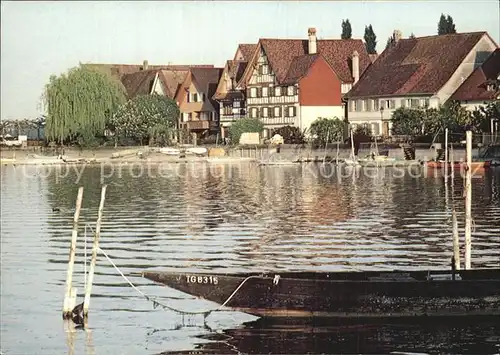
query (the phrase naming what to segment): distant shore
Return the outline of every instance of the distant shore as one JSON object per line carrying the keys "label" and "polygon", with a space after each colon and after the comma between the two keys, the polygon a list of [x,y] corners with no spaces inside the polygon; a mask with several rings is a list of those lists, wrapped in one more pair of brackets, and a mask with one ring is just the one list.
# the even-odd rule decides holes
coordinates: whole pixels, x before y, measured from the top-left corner
{"label": "distant shore", "polygon": [[[144,146],[136,146],[134,147],[101,147],[94,149],[82,149],[71,147],[67,147],[55,149],[35,147],[30,147],[22,149],[17,149],[2,147],[0,151],[1,165],[13,164],[20,165],[47,165],[72,164],[157,163],[205,162],[209,154],[201,155],[187,154],[183,156],[166,154],[159,152],[159,148]],[[254,160],[259,161],[278,157],[283,160],[312,159],[320,160],[325,157],[344,159],[349,157],[351,153],[350,148],[342,147],[337,150],[336,146],[330,145],[327,149],[323,148],[310,149],[294,145],[283,145],[277,154],[276,147],[268,146],[236,147],[218,146],[226,151],[221,160],[245,161]],[[425,148],[417,148],[415,152],[415,159],[425,161],[435,158],[435,153],[433,149]],[[402,148],[389,148],[389,156],[403,160],[404,154]],[[456,148],[453,153],[453,160],[463,160],[465,156],[465,149]],[[369,149],[364,149],[359,152],[360,157],[369,154]],[[216,146],[202,146],[208,149]],[[473,155],[478,152],[475,148]]]}

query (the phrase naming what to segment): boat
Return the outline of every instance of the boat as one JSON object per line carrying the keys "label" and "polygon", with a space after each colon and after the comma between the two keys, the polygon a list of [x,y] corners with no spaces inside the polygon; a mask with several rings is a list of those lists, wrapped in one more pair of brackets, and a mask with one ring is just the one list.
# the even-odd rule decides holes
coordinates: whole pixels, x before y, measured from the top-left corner
{"label": "boat", "polygon": [[180,155],[180,153],[181,153],[179,149],[168,147],[162,147],[164,148],[160,148],[159,151],[161,153],[169,155]]}
{"label": "boat", "polygon": [[303,318],[356,319],[423,317],[500,316],[500,268],[494,269],[390,271],[320,272],[246,273],[229,274],[153,271],[141,272],[144,278],[200,298],[215,302],[231,310],[238,311],[265,318]]}

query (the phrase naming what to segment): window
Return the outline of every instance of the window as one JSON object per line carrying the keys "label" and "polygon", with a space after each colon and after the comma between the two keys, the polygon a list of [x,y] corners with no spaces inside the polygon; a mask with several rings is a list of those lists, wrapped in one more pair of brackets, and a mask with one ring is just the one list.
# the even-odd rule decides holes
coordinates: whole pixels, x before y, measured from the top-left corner
{"label": "window", "polygon": [[189,117],[189,114],[187,113],[183,113],[183,122],[184,122],[188,121]]}
{"label": "window", "polygon": [[288,86],[287,91],[287,95],[289,96],[293,96],[294,94],[294,86]]}
{"label": "window", "polygon": [[402,99],[401,102],[401,107],[405,107],[403,108],[409,107],[409,100],[407,99]]}
{"label": "window", "polygon": [[375,111],[379,111],[380,107],[379,106],[379,100],[375,99],[374,101],[373,99],[373,110]]}
{"label": "window", "polygon": [[254,107],[250,109],[250,113],[252,118],[257,118],[257,108]]}
{"label": "window", "polygon": [[356,111],[356,101],[350,101],[350,111],[352,112]]}
{"label": "window", "polygon": [[420,99],[411,99],[410,102],[410,107],[415,108],[421,107],[420,106]]}
{"label": "window", "polygon": [[387,109],[393,109],[395,106],[395,100],[384,100],[384,108]]}
{"label": "window", "polygon": [[269,109],[267,107],[263,107],[262,110],[262,117],[263,117],[267,118],[269,115]]}
{"label": "window", "polygon": [[188,120],[191,121],[192,119],[192,113],[188,113]]}
{"label": "window", "polygon": [[254,98],[257,97],[257,88],[253,87],[250,90],[250,97]]}
{"label": "window", "polygon": [[190,94],[192,95],[191,102],[198,102],[198,94],[196,93],[192,93],[194,94]]}
{"label": "window", "polygon": [[295,117],[295,107],[293,106],[289,106],[288,109],[288,117]]}
{"label": "window", "polygon": [[268,97],[268,87],[263,87],[262,90],[262,97]]}
{"label": "window", "polygon": [[423,98],[423,107],[428,108],[429,106],[429,98],[425,98],[424,100]]}
{"label": "window", "polygon": [[356,111],[360,112],[361,110],[362,112],[362,108],[363,104],[362,100],[357,100],[356,105]]}
{"label": "window", "polygon": [[373,111],[373,101],[375,100],[369,99],[365,101],[366,103],[365,110],[368,111]]}
{"label": "window", "polygon": [[274,90],[275,97],[276,96],[278,97],[282,95],[281,91],[281,87],[278,86],[274,88],[275,92]]}
{"label": "window", "polygon": [[261,73],[263,74],[267,74],[269,73],[269,69],[268,65],[262,65],[261,69],[262,67]]}
{"label": "window", "polygon": [[241,107],[240,105],[240,101],[234,101],[233,103],[233,107],[235,108],[239,108]]}
{"label": "window", "polygon": [[281,117],[281,108],[279,107],[274,107],[274,115],[272,116],[277,117]]}
{"label": "window", "polygon": [[368,109],[367,100],[363,100],[361,101],[362,103],[362,111],[367,111]]}

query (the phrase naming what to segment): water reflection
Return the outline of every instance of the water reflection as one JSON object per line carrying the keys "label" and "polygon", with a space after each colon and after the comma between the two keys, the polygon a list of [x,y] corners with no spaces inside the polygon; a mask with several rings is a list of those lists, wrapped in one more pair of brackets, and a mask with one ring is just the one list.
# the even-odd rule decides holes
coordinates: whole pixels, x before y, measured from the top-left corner
{"label": "water reflection", "polygon": [[194,350],[173,352],[165,351],[161,355],[174,354],[326,354],[366,354],[429,353],[496,354],[500,349],[500,326],[495,322],[491,321],[478,324],[470,324],[458,322],[449,323],[407,324],[316,324],[304,325],[282,324],[260,320],[237,328],[200,336],[200,342]]}
{"label": "water reflection", "polygon": [[[141,167],[125,165],[121,171],[116,168],[87,167],[83,170],[48,167],[1,167],[1,239],[2,255],[1,274],[2,318],[1,339],[7,353],[67,353],[66,335],[61,328],[61,312],[74,206],[79,185],[85,187],[74,282],[79,291],[77,303],[83,298],[84,225],[95,226],[102,182],[108,184],[101,234],[101,246],[127,276],[145,269],[183,270],[220,272],[300,270],[317,271],[422,268],[448,266],[451,255],[451,205],[457,209],[461,236],[464,228],[463,180],[457,175],[446,197],[446,187],[441,177],[397,176],[389,168],[367,176],[358,169],[321,171],[321,164],[274,167],[246,164],[175,164],[168,168],[151,167],[139,178]],[[167,340],[158,331],[154,342],[145,334],[155,328],[164,328],[176,318],[172,313],[156,309],[129,286],[105,259],[99,255],[91,304],[91,329],[96,353],[151,353],[177,349],[195,349],[200,330],[172,327]],[[269,325],[238,327],[243,317],[224,315],[236,323],[219,327],[238,340],[232,347],[238,347],[260,334],[279,343],[280,335],[291,343],[281,347],[293,353],[295,338],[310,348],[296,348],[303,352],[320,352],[322,342],[335,341],[340,344],[337,351],[389,349],[387,338],[414,333],[419,340],[425,338],[425,331],[378,328],[374,332],[346,335],[338,329],[293,331]],[[472,259],[473,267],[500,267],[500,169],[493,170],[473,180],[473,216],[474,220]],[[183,309],[213,307],[172,289],[158,287],[141,278],[130,278],[146,294],[156,296]],[[85,332],[77,332],[74,336],[75,353],[84,353]],[[442,338],[430,337],[443,346],[456,340],[442,330],[435,330]],[[204,328],[205,342],[213,344],[212,332]],[[476,335],[479,340],[491,330],[480,328]],[[411,343],[403,336],[398,350]],[[467,352],[468,346],[462,343],[462,352]],[[18,314],[30,314],[24,320]],[[362,344],[357,339],[369,339]]]}

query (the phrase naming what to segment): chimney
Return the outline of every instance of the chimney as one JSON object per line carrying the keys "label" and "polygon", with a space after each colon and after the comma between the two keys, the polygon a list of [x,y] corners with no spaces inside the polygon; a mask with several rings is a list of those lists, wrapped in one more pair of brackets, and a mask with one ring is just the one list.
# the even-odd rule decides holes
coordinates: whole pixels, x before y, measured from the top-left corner
{"label": "chimney", "polygon": [[352,54],[352,75],[354,79],[354,85],[359,79],[359,55],[357,51],[354,51]]}
{"label": "chimney", "polygon": [[144,60],[143,63],[143,70],[148,70],[148,60]]}
{"label": "chimney", "polygon": [[317,50],[316,30],[315,28],[309,28],[308,31],[309,44],[308,45],[308,54],[316,54]]}
{"label": "chimney", "polygon": [[394,44],[397,44],[398,42],[402,37],[402,33],[401,31],[396,29],[395,31],[394,29],[393,36]]}

